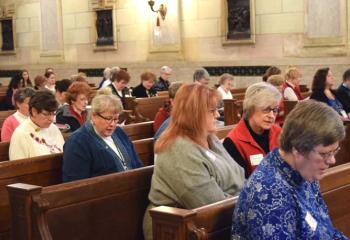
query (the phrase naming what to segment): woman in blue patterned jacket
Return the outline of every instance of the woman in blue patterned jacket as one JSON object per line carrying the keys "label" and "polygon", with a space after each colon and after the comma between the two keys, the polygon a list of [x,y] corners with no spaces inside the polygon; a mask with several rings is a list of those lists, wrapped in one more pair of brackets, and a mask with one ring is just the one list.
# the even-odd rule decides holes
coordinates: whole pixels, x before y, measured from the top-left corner
{"label": "woman in blue patterned jacket", "polygon": [[266,156],[247,182],[241,193],[233,215],[232,239],[248,240],[273,239],[347,239],[344,235],[333,227],[326,205],[322,197],[318,181],[322,178],[327,168],[335,163],[334,155],[339,151],[339,141],[344,138],[345,132],[343,124],[338,114],[331,108],[322,103],[310,100],[299,103],[289,115],[285,121],[280,139],[280,149],[275,149]]}

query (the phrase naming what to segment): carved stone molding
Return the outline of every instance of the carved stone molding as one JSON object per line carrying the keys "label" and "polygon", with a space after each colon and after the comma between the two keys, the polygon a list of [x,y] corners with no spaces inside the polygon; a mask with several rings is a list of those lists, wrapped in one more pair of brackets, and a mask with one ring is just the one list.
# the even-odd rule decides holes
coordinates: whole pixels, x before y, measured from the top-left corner
{"label": "carved stone molding", "polygon": [[10,18],[14,16],[15,14],[15,6],[14,4],[11,4],[7,5],[0,5],[0,18]]}
{"label": "carved stone molding", "polygon": [[90,6],[91,10],[96,10],[110,8],[114,9],[114,8],[116,1],[117,0],[90,0]]}

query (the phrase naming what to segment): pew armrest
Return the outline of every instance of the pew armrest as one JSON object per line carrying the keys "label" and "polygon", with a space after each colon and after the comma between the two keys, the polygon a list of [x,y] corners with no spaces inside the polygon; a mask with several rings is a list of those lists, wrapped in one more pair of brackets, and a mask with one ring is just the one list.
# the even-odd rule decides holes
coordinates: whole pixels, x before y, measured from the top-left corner
{"label": "pew armrest", "polygon": [[155,240],[171,238],[171,239],[186,240],[184,239],[199,240],[207,240],[208,238],[205,228],[198,228],[193,220],[197,214],[195,211],[164,206],[159,206],[161,207],[156,207],[150,210],[150,214],[152,218],[153,234],[153,239]]}
{"label": "pew armrest", "polygon": [[31,212],[32,197],[38,194],[42,191],[42,187],[28,184],[17,183],[13,184],[7,186],[7,190],[9,194],[10,203],[12,215],[11,222],[11,235],[13,240],[22,239],[26,239],[30,240],[33,239],[33,233],[30,227],[27,227],[32,225],[32,210]]}

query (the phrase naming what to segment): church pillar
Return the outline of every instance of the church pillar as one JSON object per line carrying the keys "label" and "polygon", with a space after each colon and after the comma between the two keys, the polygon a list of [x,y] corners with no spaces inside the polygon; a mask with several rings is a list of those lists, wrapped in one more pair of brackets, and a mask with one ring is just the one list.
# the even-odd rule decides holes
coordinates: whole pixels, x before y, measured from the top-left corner
{"label": "church pillar", "polygon": [[40,61],[44,63],[47,62],[60,62],[64,61],[63,41],[62,26],[62,19],[61,0],[40,0],[41,22],[41,33],[40,56]]}

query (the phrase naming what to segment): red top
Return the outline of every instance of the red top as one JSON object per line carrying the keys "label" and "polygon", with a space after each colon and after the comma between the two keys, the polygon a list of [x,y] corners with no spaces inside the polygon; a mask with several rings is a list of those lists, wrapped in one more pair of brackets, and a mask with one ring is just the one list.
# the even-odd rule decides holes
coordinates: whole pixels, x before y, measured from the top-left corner
{"label": "red top", "polygon": [[[264,156],[267,154],[254,139],[251,135],[243,119],[241,119],[235,128],[229,133],[227,137],[231,139],[240,153],[246,163],[247,167],[247,174],[248,176],[254,171],[257,166],[251,162],[252,158],[256,155],[262,154]],[[273,124],[269,131],[269,148],[270,152],[273,148],[279,147],[279,137],[281,129],[277,124]]]}
{"label": "red top", "polygon": [[156,115],[154,119],[153,128],[155,134],[159,128],[164,121],[170,116],[170,112],[165,110],[165,108],[160,108]]}
{"label": "red top", "polygon": [[87,115],[87,112],[85,111],[82,112],[81,115],[74,110],[72,106],[70,106],[70,111],[73,116],[77,119],[81,127],[84,123],[85,123]]}
{"label": "red top", "polygon": [[287,83],[287,82],[284,82],[283,86],[282,84],[283,93],[285,89],[289,87],[292,89],[298,98],[298,100],[303,100],[303,98],[301,94],[301,91],[299,85],[295,85],[294,87]]}

